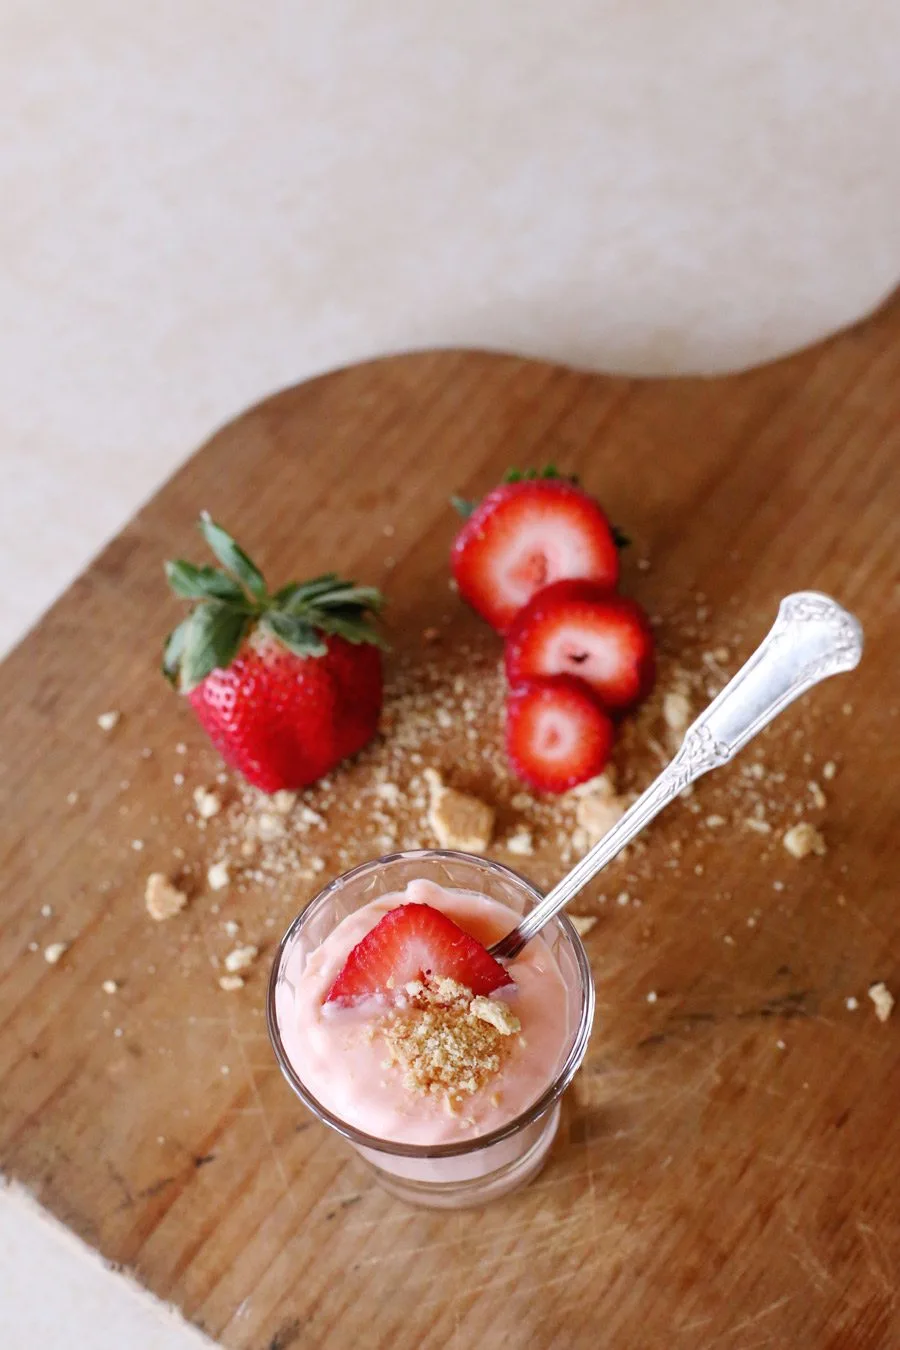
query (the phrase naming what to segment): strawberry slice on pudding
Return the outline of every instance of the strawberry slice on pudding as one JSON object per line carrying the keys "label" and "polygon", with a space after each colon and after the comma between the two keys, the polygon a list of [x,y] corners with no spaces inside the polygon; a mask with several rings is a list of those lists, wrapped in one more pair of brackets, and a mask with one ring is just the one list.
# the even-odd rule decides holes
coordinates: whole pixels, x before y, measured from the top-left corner
{"label": "strawberry slice on pudding", "polygon": [[476,995],[486,995],[513,982],[505,968],[491,956],[485,947],[444,914],[427,904],[412,902],[392,908],[352,949],[326,997],[326,1002],[350,1005],[366,998],[402,990],[407,983],[431,978],[452,980]]}

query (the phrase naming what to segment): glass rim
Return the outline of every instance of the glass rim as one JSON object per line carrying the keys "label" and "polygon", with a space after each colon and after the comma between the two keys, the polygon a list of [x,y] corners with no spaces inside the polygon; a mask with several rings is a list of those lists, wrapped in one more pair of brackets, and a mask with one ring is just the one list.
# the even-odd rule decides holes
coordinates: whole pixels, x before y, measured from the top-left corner
{"label": "glass rim", "polygon": [[436,1145],[407,1144],[368,1134],[328,1110],[307,1088],[291,1063],[281,1039],[276,1010],[276,989],[285,952],[302,925],[338,886],[388,863],[443,860],[467,862],[499,872],[528,891],[537,904],[543,897],[533,884],[516,870],[494,860],[455,850],[425,849],[397,852],[367,861],[337,876],[297,914],[280,940],[274,956],[267,989],[266,1018],[269,1037],[282,1074],[297,1096],[316,1117],[357,1147],[389,1155],[415,1159],[446,1158],[468,1154],[491,1146],[516,1134],[545,1114],[568,1086],[583,1061],[592,1027],[595,1007],[595,996],[591,968],[583,943],[566,913],[561,911],[552,922],[559,923],[573,951],[580,979],[582,1002],[579,1022],[564,1062],[551,1082],[529,1107],[502,1126],[477,1138]]}

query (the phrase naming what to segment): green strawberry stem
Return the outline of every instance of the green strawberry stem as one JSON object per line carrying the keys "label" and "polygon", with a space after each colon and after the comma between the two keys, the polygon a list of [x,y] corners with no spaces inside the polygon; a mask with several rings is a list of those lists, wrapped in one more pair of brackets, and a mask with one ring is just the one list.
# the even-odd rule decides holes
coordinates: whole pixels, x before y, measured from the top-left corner
{"label": "green strawberry stem", "polygon": [[189,615],[170,633],[164,648],[162,670],[167,679],[186,693],[197,686],[215,669],[229,667],[252,628],[258,627],[301,658],[316,658],[325,655],[328,636],[337,636],[353,644],[368,643],[386,646],[371,620],[383,607],[383,597],[375,587],[357,585],[330,572],[303,583],[290,583],[270,595],[263,574],[236,541],[204,511],[199,522],[202,534],[221,567],[201,566],[182,560],[165,562],[166,577],[177,597],[194,602]]}

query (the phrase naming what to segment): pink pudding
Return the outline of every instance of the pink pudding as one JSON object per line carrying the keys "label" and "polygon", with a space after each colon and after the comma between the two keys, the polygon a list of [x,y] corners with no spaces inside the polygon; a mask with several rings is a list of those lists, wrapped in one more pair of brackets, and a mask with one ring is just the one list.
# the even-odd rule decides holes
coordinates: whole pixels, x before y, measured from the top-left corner
{"label": "pink pudding", "polygon": [[[276,995],[277,1022],[284,1052],[306,1089],[327,1111],[359,1131],[389,1143],[428,1147],[477,1140],[521,1116],[555,1080],[569,1052],[582,1008],[581,992],[563,977],[550,934],[533,939],[508,968],[513,980],[480,1000],[456,984],[453,1008],[418,1004],[414,983],[389,996],[370,997],[349,1006],[325,1001],[351,951],[391,909],[408,904],[424,904],[440,911],[486,947],[514,927],[521,915],[503,903],[468,890],[447,889],[429,880],[411,880],[405,890],[385,893],[342,918],[317,947],[300,944],[286,951]],[[451,1041],[451,1061],[458,1044],[464,1044],[475,1071],[453,1077],[442,1054],[428,1062],[437,1080],[421,1069],[422,1017],[428,1027],[445,1018],[442,1034],[462,1035],[462,1042]],[[390,1170],[411,1174],[398,1158]],[[434,970],[431,977],[438,982],[446,972]]]}

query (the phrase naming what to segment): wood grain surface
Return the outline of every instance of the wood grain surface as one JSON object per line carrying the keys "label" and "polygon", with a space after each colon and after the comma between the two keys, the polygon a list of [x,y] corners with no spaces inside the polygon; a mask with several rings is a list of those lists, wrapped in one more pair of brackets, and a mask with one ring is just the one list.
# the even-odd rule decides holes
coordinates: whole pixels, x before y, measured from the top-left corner
{"label": "wood grain surface", "polygon": [[[228,1346],[266,1350],[318,1346],[438,1350],[485,1346],[692,1350],[887,1350],[900,1344],[900,1014],[880,1025],[865,992],[881,978],[900,996],[897,812],[900,775],[900,306],[894,304],[861,327],[797,357],[732,379],[645,382],[589,375],[503,356],[452,352],[399,356],[332,374],[275,396],[216,434],[102,554],[4,664],[0,681],[2,932],[0,942],[0,1164],[76,1232]],[[816,818],[829,842],[826,857],[797,861],[755,828],[741,829],[741,801],[710,778],[649,837],[631,905],[606,904],[588,941],[598,987],[599,1022],[547,1170],[528,1190],[479,1212],[436,1214],[406,1208],[382,1193],[339,1141],[307,1117],[280,1078],[264,1032],[266,953],[238,996],[217,989],[223,915],[238,917],[242,936],[270,950],[299,902],[294,885],[216,897],[199,888],[183,916],[153,925],[143,907],[144,877],[184,849],[184,869],[202,875],[206,839],[184,819],[190,785],[209,781],[218,764],[184,707],[157,675],[159,643],[179,612],[163,586],[162,557],[200,554],[193,522],[205,505],[280,579],[339,567],[389,590],[393,663],[414,659],[426,625],[447,619],[436,660],[494,663],[498,645],[447,589],[448,493],[484,491],[508,465],[552,460],[581,475],[635,540],[624,561],[624,586],[655,614],[667,659],[693,664],[725,644],[732,669],[768,628],[782,593],[807,586],[831,591],[863,619],[868,647],[859,671],[823,686],[786,714],[764,743],[776,819]],[[353,770],[335,777],[343,830],[353,833]],[[534,866],[545,883],[559,864],[552,839]],[[42,947],[58,939],[72,944],[57,967],[42,960]],[[729,821],[716,837],[700,825],[725,802]],[[827,808],[810,815],[807,782],[826,788]],[[96,716],[120,709],[121,724],[104,735]],[[494,744],[500,727],[478,728]]]}

